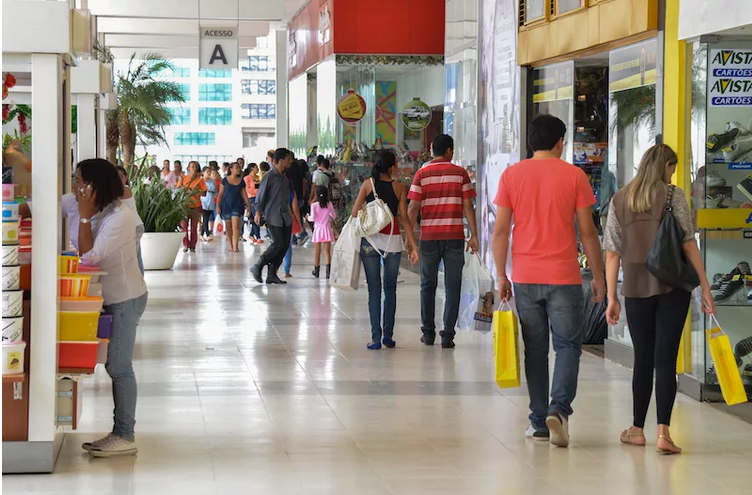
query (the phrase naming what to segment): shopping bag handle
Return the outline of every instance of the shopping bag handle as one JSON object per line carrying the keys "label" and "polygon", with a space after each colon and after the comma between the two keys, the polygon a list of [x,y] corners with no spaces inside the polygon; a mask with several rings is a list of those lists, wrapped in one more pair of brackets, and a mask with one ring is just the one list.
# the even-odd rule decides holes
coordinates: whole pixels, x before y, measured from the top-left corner
{"label": "shopping bag handle", "polygon": [[503,311],[505,306],[507,307],[509,311],[513,311],[513,310],[509,302],[509,300],[503,299],[499,304],[497,308],[497,311]]}
{"label": "shopping bag handle", "polygon": [[710,316],[709,314],[711,324],[711,328],[709,329],[718,328],[721,332],[715,336],[725,335],[725,333],[722,328],[715,315],[711,314]]}

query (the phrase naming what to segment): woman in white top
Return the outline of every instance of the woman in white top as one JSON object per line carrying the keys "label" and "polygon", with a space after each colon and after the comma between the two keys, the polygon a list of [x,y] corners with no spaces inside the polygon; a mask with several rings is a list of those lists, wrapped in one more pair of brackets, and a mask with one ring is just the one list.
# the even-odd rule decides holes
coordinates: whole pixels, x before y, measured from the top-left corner
{"label": "woman in white top", "polygon": [[136,448],[134,432],[137,386],[132,364],[137,325],[145,309],[148,296],[146,285],[139,269],[136,251],[136,230],[134,214],[120,200],[124,194],[124,187],[114,166],[104,159],[90,159],[79,162],[73,181],[73,194],[66,194],[62,199],[63,215],[69,218],[69,231],[71,243],[79,253],[83,265],[97,265],[106,274],[101,277],[105,313],[112,315],[111,335],[107,355],[106,369],[113,382],[114,414],[114,427],[112,433],[97,441],[83,444],[83,448],[96,458],[136,454]]}
{"label": "woman in white top", "polygon": [[128,173],[124,167],[118,166],[116,168],[124,188],[124,196],[119,200],[130,209],[134,216],[136,227],[136,242],[138,266],[143,276],[144,274],[144,268],[141,249],[141,239],[144,233],[144,224],[137,211],[135,199],[129,185]]}

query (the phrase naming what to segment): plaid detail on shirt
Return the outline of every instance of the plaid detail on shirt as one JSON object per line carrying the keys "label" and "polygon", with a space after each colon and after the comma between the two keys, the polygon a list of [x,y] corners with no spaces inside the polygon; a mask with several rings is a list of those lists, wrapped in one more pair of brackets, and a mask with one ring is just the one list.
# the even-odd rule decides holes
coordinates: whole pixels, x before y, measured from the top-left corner
{"label": "plaid detail on shirt", "polygon": [[439,159],[428,163],[419,170],[414,177],[408,197],[412,201],[421,201],[421,240],[457,240],[465,238],[464,225],[463,200],[475,198],[476,194],[466,170],[454,164]]}

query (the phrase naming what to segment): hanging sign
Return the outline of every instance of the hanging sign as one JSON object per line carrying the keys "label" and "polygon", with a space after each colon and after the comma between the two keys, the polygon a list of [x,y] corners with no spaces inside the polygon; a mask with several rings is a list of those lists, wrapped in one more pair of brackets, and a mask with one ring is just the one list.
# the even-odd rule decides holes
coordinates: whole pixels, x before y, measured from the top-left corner
{"label": "hanging sign", "polygon": [[238,42],[237,27],[200,27],[199,67],[203,69],[232,69],[238,67],[238,57],[239,47]]}
{"label": "hanging sign", "polygon": [[710,73],[708,78],[709,96],[709,103],[711,107],[718,106],[745,107],[752,106],[752,50],[736,49],[712,49],[710,53]]}
{"label": "hanging sign", "polygon": [[611,51],[609,57],[609,91],[614,92],[655,84],[657,77],[657,41],[649,40],[644,42]]}
{"label": "hanging sign", "polygon": [[354,123],[360,121],[365,116],[366,110],[366,103],[364,99],[352,89],[348,89],[346,93],[339,99],[337,106],[337,111],[340,118],[347,123]]}
{"label": "hanging sign", "polygon": [[572,99],[574,92],[574,81],[573,77],[574,67],[574,62],[566,62],[561,64],[557,64],[539,68],[533,71],[533,101],[536,103]]}
{"label": "hanging sign", "polygon": [[419,131],[424,129],[430,124],[432,117],[432,113],[430,108],[427,104],[415,96],[411,101],[406,104],[402,111],[401,115],[402,121],[406,128],[412,131]]}

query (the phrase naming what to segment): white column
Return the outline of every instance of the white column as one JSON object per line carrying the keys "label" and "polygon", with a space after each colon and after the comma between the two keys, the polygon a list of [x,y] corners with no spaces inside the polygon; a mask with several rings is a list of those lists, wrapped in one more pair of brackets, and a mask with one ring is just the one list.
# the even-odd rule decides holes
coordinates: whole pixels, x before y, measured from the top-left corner
{"label": "white column", "polygon": [[96,123],[96,98],[99,96],[95,94],[78,94],[77,99],[77,161],[98,157],[96,137],[97,132]]}
{"label": "white column", "polygon": [[106,157],[106,133],[107,117],[106,110],[100,108],[97,111],[98,115],[97,124],[98,133],[97,131],[97,156],[104,158]]}
{"label": "white column", "polygon": [[287,56],[287,30],[275,30],[276,54],[276,138],[278,147],[288,147],[289,139],[288,117]]}
{"label": "white column", "polygon": [[60,249],[61,220],[60,201],[62,189],[61,176],[64,172],[69,151],[64,148],[64,127],[69,132],[69,126],[62,126],[64,118],[70,119],[70,113],[64,111],[64,69],[60,56],[53,54],[32,54],[32,107],[34,111],[32,150],[32,181],[33,213],[32,234],[34,241],[32,259],[31,328],[31,342],[29,380],[29,418],[28,441],[33,442],[53,442],[55,435],[55,392],[57,365],[57,262]]}

